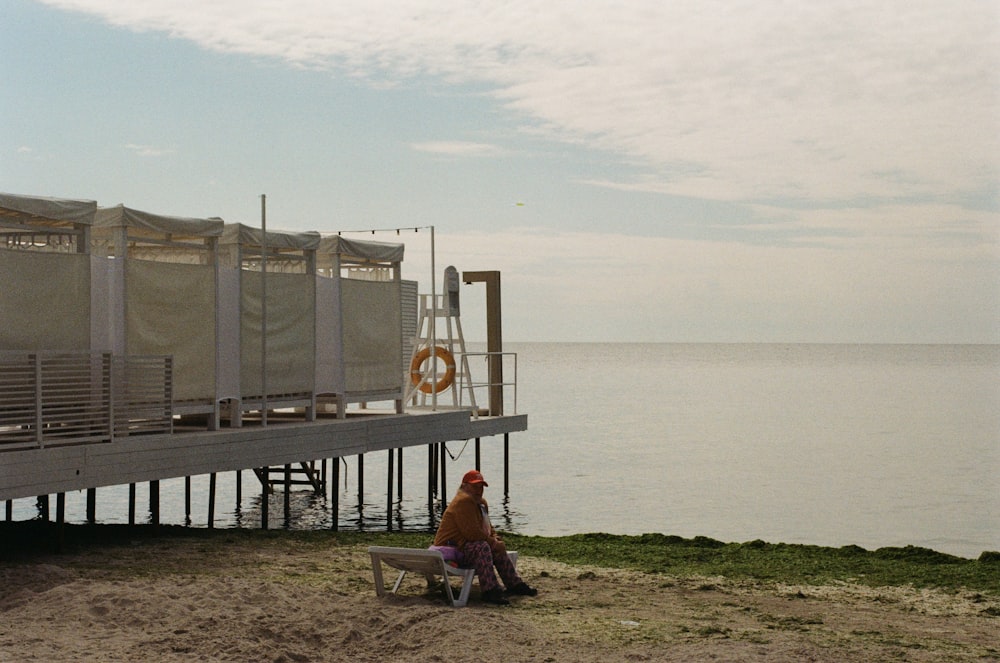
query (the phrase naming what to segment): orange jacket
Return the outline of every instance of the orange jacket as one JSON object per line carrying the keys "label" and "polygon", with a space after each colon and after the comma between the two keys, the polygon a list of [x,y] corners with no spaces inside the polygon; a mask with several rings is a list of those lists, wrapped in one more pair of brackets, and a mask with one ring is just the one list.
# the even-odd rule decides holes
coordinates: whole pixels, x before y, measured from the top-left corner
{"label": "orange jacket", "polygon": [[[459,490],[444,512],[434,540],[435,546],[451,545],[463,548],[466,542],[486,540],[490,536],[495,536],[495,531],[490,524],[488,528],[484,523],[484,517],[476,498],[466,492]],[[481,504],[486,507],[486,501],[482,500]]]}

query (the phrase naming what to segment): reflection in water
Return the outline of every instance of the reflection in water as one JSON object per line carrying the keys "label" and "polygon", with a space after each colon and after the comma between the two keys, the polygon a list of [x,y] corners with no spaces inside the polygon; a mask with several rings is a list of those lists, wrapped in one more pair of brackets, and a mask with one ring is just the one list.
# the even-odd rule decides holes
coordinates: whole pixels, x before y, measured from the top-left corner
{"label": "reflection in water", "polygon": [[[445,506],[440,500],[436,500],[432,510],[425,501],[396,499],[387,513],[386,503],[370,501],[359,502],[356,495],[341,494],[337,527],[343,531],[378,532],[390,530],[400,532],[430,532],[434,530]],[[289,496],[289,513],[286,520],[284,509],[284,493],[279,490],[268,497],[268,528],[275,529],[308,530],[332,528],[331,502],[327,495],[316,493],[310,490],[293,490]],[[261,527],[261,495],[244,498],[242,505],[216,523],[217,527],[257,528]],[[496,529],[515,533],[525,518],[510,507],[510,498],[506,498],[491,506],[491,518]]]}

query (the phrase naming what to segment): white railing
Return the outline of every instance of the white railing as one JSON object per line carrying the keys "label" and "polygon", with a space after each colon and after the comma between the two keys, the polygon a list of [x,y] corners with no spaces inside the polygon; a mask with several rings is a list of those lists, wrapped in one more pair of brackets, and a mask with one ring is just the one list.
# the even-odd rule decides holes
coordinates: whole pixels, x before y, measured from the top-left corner
{"label": "white railing", "polygon": [[72,354],[52,352],[0,352],[0,451],[107,442],[134,433],[172,433],[172,359],[166,356],[118,357],[107,354]]}
{"label": "white railing", "polygon": [[[470,394],[471,404],[478,415],[481,408],[483,412],[496,416],[508,414],[517,414],[517,354],[502,352],[482,352],[468,353],[462,355],[463,370],[461,372],[458,387],[460,407],[466,393]],[[476,380],[474,375],[486,375],[485,380]]]}

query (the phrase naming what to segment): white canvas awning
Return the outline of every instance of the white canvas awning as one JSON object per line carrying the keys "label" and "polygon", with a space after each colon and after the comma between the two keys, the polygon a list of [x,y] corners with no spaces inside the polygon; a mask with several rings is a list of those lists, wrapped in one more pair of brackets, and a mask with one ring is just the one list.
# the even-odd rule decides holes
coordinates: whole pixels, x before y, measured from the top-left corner
{"label": "white canvas awning", "polygon": [[93,223],[97,205],[95,201],[28,196],[23,195],[0,193],[0,216],[29,217],[23,220],[35,223],[42,223],[49,221],[88,225]]}
{"label": "white canvas awning", "polygon": [[390,243],[345,238],[339,235],[326,235],[321,238],[318,252],[323,255],[339,254],[342,259],[359,262],[397,263],[402,262],[404,253],[404,244]]}
{"label": "white canvas awning", "polygon": [[[299,250],[304,251],[315,250],[319,247],[320,239],[320,233],[313,231],[289,231],[268,229],[266,239],[267,250]],[[261,229],[238,223],[225,224],[221,240],[222,244],[237,244],[249,247],[260,247],[262,235]]]}
{"label": "white canvas awning", "polygon": [[225,223],[222,219],[214,217],[208,218],[193,218],[159,215],[129,208],[122,205],[112,207],[99,208],[96,213],[94,223],[98,228],[126,228],[154,233],[160,235],[169,235],[176,239],[195,237],[221,237]]}

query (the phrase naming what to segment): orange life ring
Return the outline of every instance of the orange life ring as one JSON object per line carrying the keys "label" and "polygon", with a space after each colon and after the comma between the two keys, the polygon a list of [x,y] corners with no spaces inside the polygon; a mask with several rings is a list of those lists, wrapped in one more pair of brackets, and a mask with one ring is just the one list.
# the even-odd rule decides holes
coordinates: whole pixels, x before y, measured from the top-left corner
{"label": "orange life ring", "polygon": [[453,356],[445,347],[438,346],[434,348],[434,353],[437,358],[444,362],[446,370],[443,376],[435,383],[423,382],[424,374],[421,370],[422,365],[431,355],[431,349],[426,347],[419,351],[414,357],[411,363],[410,371],[412,384],[419,385],[420,391],[427,394],[444,391],[453,383],[456,371],[456,364]]}

